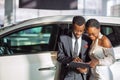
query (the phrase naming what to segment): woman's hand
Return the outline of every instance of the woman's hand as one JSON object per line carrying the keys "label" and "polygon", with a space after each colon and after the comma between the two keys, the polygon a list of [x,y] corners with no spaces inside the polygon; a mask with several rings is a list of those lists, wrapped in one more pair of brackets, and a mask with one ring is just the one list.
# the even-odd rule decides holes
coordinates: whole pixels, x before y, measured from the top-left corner
{"label": "woman's hand", "polygon": [[91,68],[95,68],[99,63],[100,62],[96,59],[92,59],[90,62],[90,66]]}

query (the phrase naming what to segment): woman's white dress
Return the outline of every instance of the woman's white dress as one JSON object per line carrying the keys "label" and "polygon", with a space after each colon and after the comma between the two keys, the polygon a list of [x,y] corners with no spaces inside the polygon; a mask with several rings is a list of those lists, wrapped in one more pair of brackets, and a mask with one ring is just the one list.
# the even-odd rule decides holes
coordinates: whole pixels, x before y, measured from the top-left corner
{"label": "woman's white dress", "polygon": [[101,46],[98,45],[98,39],[102,38],[102,36],[103,36],[100,32],[99,37],[96,41],[94,41],[91,46],[90,54],[89,54],[91,59],[96,58],[99,60],[99,64],[93,69],[92,67],[91,69],[91,73],[90,80],[113,80],[112,72],[111,72],[110,68],[109,68],[111,64],[113,64],[115,60],[114,55],[113,49],[111,48],[105,48]]}

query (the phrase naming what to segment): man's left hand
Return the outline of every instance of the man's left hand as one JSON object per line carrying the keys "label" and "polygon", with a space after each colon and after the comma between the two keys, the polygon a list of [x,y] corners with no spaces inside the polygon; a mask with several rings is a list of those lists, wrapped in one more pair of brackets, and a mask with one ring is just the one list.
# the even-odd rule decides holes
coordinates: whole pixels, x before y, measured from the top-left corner
{"label": "man's left hand", "polygon": [[77,70],[81,73],[87,73],[88,72],[88,68],[77,68]]}

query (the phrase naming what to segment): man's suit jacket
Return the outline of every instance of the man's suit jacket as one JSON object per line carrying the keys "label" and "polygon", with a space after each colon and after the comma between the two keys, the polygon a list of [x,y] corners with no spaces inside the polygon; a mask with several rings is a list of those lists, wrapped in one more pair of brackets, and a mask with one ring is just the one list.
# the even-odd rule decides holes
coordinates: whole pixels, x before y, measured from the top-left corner
{"label": "man's suit jacket", "polygon": [[[58,62],[62,63],[61,64],[60,79],[61,80],[83,80],[83,77],[81,73],[80,73],[76,71],[78,70],[67,67],[67,63],[68,65],[71,61],[72,63],[73,57],[73,53],[72,49],[73,51],[72,46],[72,32],[69,32],[71,33],[65,35],[61,35],[59,40],[58,43],[58,53],[57,58]],[[90,59],[88,55],[89,47],[91,43],[91,41],[86,35],[82,35],[81,50],[79,54],[79,57],[85,62],[89,61]]]}

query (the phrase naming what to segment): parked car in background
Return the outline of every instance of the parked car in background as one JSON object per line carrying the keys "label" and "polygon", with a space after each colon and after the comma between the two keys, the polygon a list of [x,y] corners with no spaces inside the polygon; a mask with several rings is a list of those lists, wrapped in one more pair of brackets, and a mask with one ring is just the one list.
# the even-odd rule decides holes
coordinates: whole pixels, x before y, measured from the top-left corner
{"label": "parked car in background", "polygon": [[[56,58],[57,54],[57,43],[59,36],[63,34],[67,34],[71,28],[71,23],[73,16],[74,15],[69,15],[71,16],[56,16],[42,17],[24,21],[10,26],[4,27],[0,29],[0,80],[58,80],[59,70],[58,71],[58,66]],[[120,78],[120,74],[118,74],[120,70],[120,24],[120,18],[106,17],[84,16],[86,19],[87,20],[90,18],[96,18],[101,24],[101,32],[109,38],[113,46],[115,54],[116,62],[111,67],[112,73],[113,71],[114,80],[118,80]]]}

